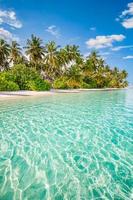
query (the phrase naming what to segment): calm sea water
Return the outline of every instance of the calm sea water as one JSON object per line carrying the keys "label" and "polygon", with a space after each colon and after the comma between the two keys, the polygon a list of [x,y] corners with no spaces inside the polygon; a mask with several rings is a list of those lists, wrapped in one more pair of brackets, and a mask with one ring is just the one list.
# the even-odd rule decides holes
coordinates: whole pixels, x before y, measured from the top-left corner
{"label": "calm sea water", "polygon": [[132,188],[133,184],[132,174],[133,160],[133,90],[121,90],[119,91],[83,92],[79,94],[56,94],[52,96],[42,97],[36,98],[32,97],[28,97],[16,100],[0,100],[0,200],[91,200],[97,199],[102,200],[131,200],[133,197],[133,192]]}

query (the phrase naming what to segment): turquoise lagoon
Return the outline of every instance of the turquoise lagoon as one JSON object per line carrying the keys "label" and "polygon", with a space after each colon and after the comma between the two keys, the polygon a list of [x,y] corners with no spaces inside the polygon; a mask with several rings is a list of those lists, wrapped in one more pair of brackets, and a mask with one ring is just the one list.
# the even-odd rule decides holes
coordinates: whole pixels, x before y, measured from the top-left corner
{"label": "turquoise lagoon", "polygon": [[1,100],[0,103],[0,200],[92,200],[96,199],[101,200],[131,200],[133,197],[133,192],[132,188],[133,184],[132,174],[133,158],[133,89],[126,90],[108,91],[85,92],[70,94],[58,94],[35,98],[36,97],[25,97],[14,100]]}

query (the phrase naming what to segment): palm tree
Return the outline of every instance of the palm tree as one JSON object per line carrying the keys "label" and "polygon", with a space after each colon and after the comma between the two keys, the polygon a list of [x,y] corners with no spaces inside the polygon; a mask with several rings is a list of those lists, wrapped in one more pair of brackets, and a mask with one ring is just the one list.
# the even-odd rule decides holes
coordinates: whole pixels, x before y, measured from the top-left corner
{"label": "palm tree", "polygon": [[76,65],[72,65],[68,70],[68,73],[67,74],[68,78],[76,81],[81,81],[82,75],[81,70],[79,66],[75,64]]}
{"label": "palm tree", "polygon": [[126,79],[128,75],[129,74],[125,71],[127,70],[121,70],[123,71],[119,71],[118,76],[118,80],[120,87],[126,87],[128,85],[128,81],[127,83]]}
{"label": "palm tree", "polygon": [[79,47],[79,46],[74,45],[70,46],[72,45],[66,45],[64,48],[60,49],[59,55],[60,59],[60,64],[61,64],[64,71],[64,72],[67,71],[70,66],[74,64],[78,64],[80,67],[83,63],[83,60],[80,54]]}
{"label": "palm tree", "polygon": [[28,66],[29,66],[29,64],[26,56],[22,54],[20,57],[18,57],[17,63],[20,64],[24,64]]}
{"label": "palm tree", "polygon": [[96,84],[97,82],[97,87],[100,88],[106,87],[105,83],[106,81],[106,77],[105,68],[103,66],[99,66],[96,72],[96,73],[93,74],[93,79],[94,77]]}
{"label": "palm tree", "polygon": [[16,41],[12,41],[10,48],[10,61],[14,63],[12,64],[18,64],[20,60],[21,56],[21,50],[20,46]]}
{"label": "palm tree", "polygon": [[110,67],[107,65],[106,64],[104,68],[106,73],[109,72],[111,72]]}
{"label": "palm tree", "polygon": [[79,46],[73,45],[68,47],[70,48],[70,58],[73,60],[77,61],[79,59],[80,55],[80,53]]}
{"label": "palm tree", "polygon": [[10,52],[10,47],[8,43],[7,45],[7,42],[5,40],[1,39],[0,40],[0,71],[8,69],[9,65],[9,59],[8,61]]}
{"label": "palm tree", "polygon": [[29,58],[31,65],[37,69],[39,68],[39,70],[42,64],[44,53],[44,46],[42,46],[42,40],[39,38],[33,35],[31,35],[31,39],[28,39],[27,42],[27,46],[24,48],[28,49],[26,51],[27,56],[29,56]]}
{"label": "palm tree", "polygon": [[74,45],[70,46],[72,45],[67,45],[64,49],[64,53],[66,53],[67,62],[69,63],[71,61],[75,61],[75,62],[79,60],[79,58],[81,58],[79,47],[79,46]]}
{"label": "palm tree", "polygon": [[128,75],[128,74],[126,70],[122,70],[121,73],[121,77],[122,79],[126,79]]}
{"label": "palm tree", "polygon": [[45,68],[46,73],[49,79],[54,80],[55,76],[57,76],[61,73],[60,60],[59,54],[58,50],[59,46],[58,47],[54,41],[52,41],[48,43],[45,46],[45,54],[44,58]]}
{"label": "palm tree", "polygon": [[90,56],[86,58],[89,60],[89,64],[90,64],[92,69],[95,71],[97,71],[99,67],[104,67],[104,61],[99,55],[97,51],[92,51],[90,55],[88,55]]}
{"label": "palm tree", "polygon": [[119,69],[116,67],[114,67],[113,72],[114,75],[117,75],[119,73]]}

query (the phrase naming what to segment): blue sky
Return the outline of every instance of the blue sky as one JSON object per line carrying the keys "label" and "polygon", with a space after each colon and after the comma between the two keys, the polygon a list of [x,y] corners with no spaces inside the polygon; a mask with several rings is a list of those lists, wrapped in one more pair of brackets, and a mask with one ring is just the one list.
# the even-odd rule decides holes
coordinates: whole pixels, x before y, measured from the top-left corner
{"label": "blue sky", "polygon": [[95,48],[105,58],[106,62],[112,66],[117,66],[121,69],[126,69],[129,74],[128,80],[133,83],[133,0],[77,0],[10,0],[0,0],[0,36],[9,41],[15,39],[19,41],[24,46],[27,38],[33,33],[42,38],[45,43],[50,40],[55,40],[59,45],[63,46],[66,44],[74,44],[79,45],[83,55],[87,55]]}

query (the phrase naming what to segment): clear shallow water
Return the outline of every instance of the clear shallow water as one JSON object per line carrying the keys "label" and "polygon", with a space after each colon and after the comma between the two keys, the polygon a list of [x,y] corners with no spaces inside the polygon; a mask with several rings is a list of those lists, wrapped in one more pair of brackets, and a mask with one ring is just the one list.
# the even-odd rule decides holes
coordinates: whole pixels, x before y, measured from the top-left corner
{"label": "clear shallow water", "polygon": [[36,98],[31,97],[17,100],[12,100],[0,101],[0,200],[66,200],[90,200],[99,199],[127,200],[132,198],[132,192],[133,181],[132,177],[133,155],[133,148],[132,144],[133,140],[133,90],[120,90],[122,91],[98,92],[85,92],[78,94],[56,94],[58,95]]}

